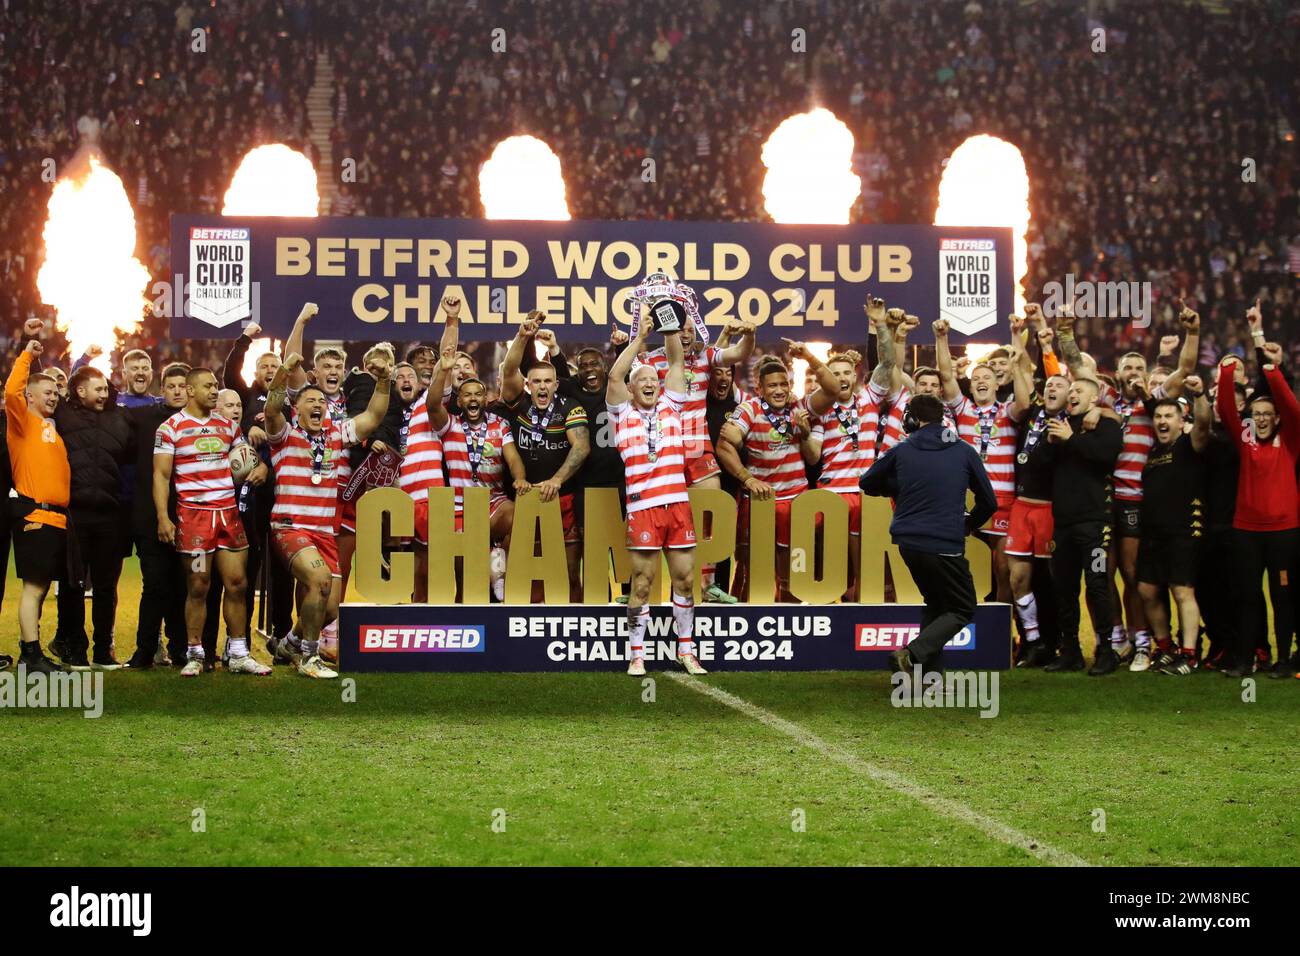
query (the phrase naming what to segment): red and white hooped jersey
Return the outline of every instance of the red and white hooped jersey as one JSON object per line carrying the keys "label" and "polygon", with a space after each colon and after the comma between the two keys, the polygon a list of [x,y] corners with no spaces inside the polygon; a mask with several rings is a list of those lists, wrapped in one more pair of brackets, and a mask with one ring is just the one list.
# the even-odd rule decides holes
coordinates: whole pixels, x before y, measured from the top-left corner
{"label": "red and white hooped jersey", "polygon": [[[341,422],[326,418],[322,425],[323,457],[320,472],[313,469],[313,441],[305,430],[286,421],[278,434],[268,436],[275,475],[275,501],[270,515],[273,527],[306,529],[332,535],[338,533],[339,491],[343,483],[342,466],[349,461],[346,448],[358,442],[355,421],[345,418]],[[313,475],[319,475],[319,482],[313,482]]]}
{"label": "red and white hooped jersey", "polygon": [[[793,435],[793,425],[783,437],[764,412],[759,398],[753,397],[738,405],[729,419],[740,429],[748,456],[748,468],[755,478],[771,486],[777,500],[792,498],[807,489],[806,469],[800,452],[799,440]],[[786,405],[786,410],[793,411],[801,406],[796,403]]]}
{"label": "red and white hooped jersey", "polygon": [[[880,437],[881,408],[889,397],[886,391],[869,381],[856,391],[849,402],[835,402],[829,410],[813,421],[812,437],[821,442],[821,471],[818,487],[845,493],[858,492],[860,478],[882,452],[900,440],[902,432],[898,395],[894,396],[893,405],[885,415],[885,435]],[[858,439],[856,449],[853,442],[854,433]]]}
{"label": "red and white hooped jersey", "polygon": [[[692,460],[711,450],[707,420],[707,398],[710,381],[711,369],[721,363],[722,350],[715,346],[706,346],[687,353],[684,358],[684,369],[686,384],[686,397],[680,414],[686,460]],[[656,369],[661,385],[665,382],[669,367],[669,361],[662,347],[646,354],[644,360]]]}
{"label": "red and white hooped jersey", "polygon": [[[458,514],[463,506],[462,489],[468,487],[486,487],[499,494],[505,494],[504,482],[506,471],[503,449],[514,442],[510,426],[502,417],[485,411],[484,417],[478,426],[469,425],[461,415],[449,414],[447,422],[437,436],[441,441],[448,482],[455,490],[455,509]],[[481,448],[481,457],[476,472],[471,462],[469,440],[471,431]]]}
{"label": "red and white hooped jersey", "polygon": [[[645,412],[630,401],[607,406],[614,427],[615,441],[625,466],[627,513],[633,513],[678,502],[689,502],[685,473],[685,449],[683,441],[682,411],[686,395],[664,389],[661,393],[653,412]],[[654,461],[650,460],[650,436],[655,422],[658,426]]]}
{"label": "red and white hooped jersey", "polygon": [[[1151,449],[1154,443],[1154,428],[1152,418],[1147,414],[1145,402],[1141,399],[1133,400],[1126,399],[1120,392],[1108,385],[1104,385],[1101,399],[1102,403],[1112,408],[1120,415],[1123,439],[1121,452],[1117,460],[1113,474],[1113,492],[1115,498],[1132,502],[1141,502],[1143,495],[1142,474]],[[1162,384],[1152,391],[1152,400],[1165,397],[1166,393]]]}
{"label": "red and white hooped jersey", "polygon": [[412,406],[406,441],[405,453],[400,468],[398,487],[409,494],[416,501],[427,501],[429,488],[446,486],[443,471],[443,444],[430,425],[427,404],[427,395],[422,395]]}
{"label": "red and white hooped jersey", "polygon": [[155,434],[154,455],[173,457],[173,481],[179,503],[192,508],[213,510],[236,507],[236,497],[229,456],[232,447],[245,442],[237,427],[232,421],[216,414],[203,419],[194,418],[183,409],[172,415],[159,426]]}
{"label": "red and white hooped jersey", "polygon": [[959,436],[974,448],[984,463],[987,474],[1000,504],[1008,504],[1015,499],[1015,464],[1017,437],[1016,425],[1010,414],[1011,401],[997,401],[981,408],[964,395],[953,402],[945,403],[953,414]]}

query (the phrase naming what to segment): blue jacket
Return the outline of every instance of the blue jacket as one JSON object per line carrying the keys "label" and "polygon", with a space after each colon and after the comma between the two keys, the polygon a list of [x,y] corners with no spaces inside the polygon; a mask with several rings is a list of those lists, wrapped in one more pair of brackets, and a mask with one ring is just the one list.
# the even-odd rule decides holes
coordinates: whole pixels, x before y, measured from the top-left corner
{"label": "blue jacket", "polygon": [[[964,539],[969,532],[982,526],[997,511],[997,499],[982,462],[972,447],[960,439],[940,421],[917,430],[875,462],[860,481],[861,490],[869,495],[895,498],[895,510],[890,529],[893,542],[899,546],[938,554],[959,554],[964,552]],[[968,516],[965,508],[967,490],[975,492],[975,506]]]}

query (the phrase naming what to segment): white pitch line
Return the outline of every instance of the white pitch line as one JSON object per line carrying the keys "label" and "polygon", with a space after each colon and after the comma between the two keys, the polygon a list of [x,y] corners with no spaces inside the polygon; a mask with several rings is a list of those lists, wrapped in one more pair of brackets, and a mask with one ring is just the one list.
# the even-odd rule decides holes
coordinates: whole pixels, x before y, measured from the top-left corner
{"label": "white pitch line", "polygon": [[857,773],[915,800],[935,813],[975,828],[991,838],[1021,850],[1051,865],[1083,867],[1092,865],[1076,855],[1050,846],[1028,834],[1002,823],[960,802],[938,794],[895,772],[866,761],[849,751],[829,743],[804,727],[719,688],[674,671],[664,671],[663,675],[692,690],[717,701],[772,728]]}

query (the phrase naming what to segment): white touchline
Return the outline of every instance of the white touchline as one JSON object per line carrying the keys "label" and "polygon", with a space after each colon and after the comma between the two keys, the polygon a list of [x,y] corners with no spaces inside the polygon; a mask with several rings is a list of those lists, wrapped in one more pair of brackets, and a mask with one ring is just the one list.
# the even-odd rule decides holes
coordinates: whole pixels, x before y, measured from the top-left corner
{"label": "white touchline", "polygon": [[744,714],[776,730],[848,768],[894,791],[910,797],[934,812],[970,826],[994,839],[1019,849],[1051,865],[1084,867],[1092,865],[1074,854],[1054,848],[1027,834],[983,814],[960,802],[940,795],[895,772],[866,761],[849,751],[831,744],[807,729],[730,693],[678,672],[664,671],[664,675],[678,683]]}

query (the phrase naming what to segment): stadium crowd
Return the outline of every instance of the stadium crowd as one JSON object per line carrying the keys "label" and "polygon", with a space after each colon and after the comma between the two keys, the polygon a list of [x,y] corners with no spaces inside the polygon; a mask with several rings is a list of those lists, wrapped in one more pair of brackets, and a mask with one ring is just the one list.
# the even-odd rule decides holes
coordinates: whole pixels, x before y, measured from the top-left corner
{"label": "stadium crowd", "polygon": [[[684,341],[688,386],[679,417],[685,480],[788,501],[791,489],[820,481],[845,492],[899,439],[910,396],[934,393],[989,467],[1001,508],[984,534],[995,553],[993,593],[1016,604],[1025,666],[1079,667],[1077,583],[1084,576],[1093,623],[1104,636],[1092,666],[1190,672],[1203,659],[1229,672],[1294,670],[1290,576],[1296,569],[1295,412],[1287,371],[1300,361],[1297,302],[1300,238],[1295,132],[1300,90],[1296,17],[1281,4],[1236,4],[1230,17],[1178,2],[1093,4],[1085,11],[1049,3],[767,2],[739,12],[719,1],[638,5],[617,0],[467,3],[430,13],[428,3],[261,0],[211,3],[8,5],[0,14],[0,330],[14,362],[5,398],[15,543],[35,523],[20,608],[27,657],[45,660],[35,638],[43,587],[60,582],[56,658],[112,666],[115,583],[124,553],[138,553],[144,579],[135,667],[166,660],[199,673],[216,662],[218,618],[224,614],[234,668],[263,671],[248,653],[251,580],[266,594],[273,653],[315,677],[333,673],[318,657],[350,568],[347,504],[338,504],[338,556],[322,538],[331,514],[293,541],[276,529],[277,465],[306,471],[311,500],[385,452],[415,495],[436,483],[495,482],[493,534],[504,543],[512,497],[533,488],[581,507],[581,487],[626,487],[625,450],[592,443],[592,421],[607,413],[604,383],[623,343],[560,342],[527,324],[511,348],[450,341],[397,354],[368,342],[308,354],[305,316],[281,353],[258,357],[255,381],[242,376],[251,334],[229,343],[171,341],[155,315],[112,353],[108,377],[70,355],[35,287],[49,182],[41,173],[93,139],[130,188],[144,262],[157,280],[167,277],[167,214],[215,211],[240,155],[261,142],[282,141],[315,157],[305,100],[321,51],[335,64],[332,155],[356,160],[357,181],[341,183],[329,212],[340,215],[479,217],[475,171],[503,136],[533,131],[560,154],[575,218],[763,220],[761,143],[784,116],[823,103],[851,126],[863,188],[852,221],[930,222],[944,157],[971,132],[991,132],[1020,145],[1031,178],[1028,297],[1060,279],[1150,282],[1155,316],[1150,328],[1101,318],[1023,316],[1028,326],[1003,350],[965,367],[940,344],[920,356],[874,345],[915,327],[910,317],[872,315],[873,338],[838,346],[826,364],[797,342],[779,356],[757,356],[751,330],[730,327],[724,347]],[[228,456],[242,442],[260,459],[237,487],[224,472],[182,481],[186,456]],[[703,568],[711,601],[748,595],[743,553],[733,567]],[[177,416],[234,423],[218,451],[194,451]],[[484,470],[483,427],[501,450],[524,434],[547,436]],[[1169,627],[1171,601],[1178,618],[1202,616],[1211,647],[1198,652],[1201,627]],[[87,571],[93,589],[91,649],[81,593]],[[1240,572],[1206,590],[1201,574],[1231,565]],[[1262,581],[1267,570],[1275,640],[1270,651]],[[569,518],[570,578],[577,580],[576,519]],[[790,382],[794,358],[813,368],[808,383]],[[209,527],[172,515],[176,496]],[[632,367],[653,366],[667,383],[667,352]],[[221,555],[198,570],[177,553]],[[177,462],[159,491],[158,458]],[[49,482],[68,473],[67,501]],[[343,455],[344,440],[372,448]]]}

